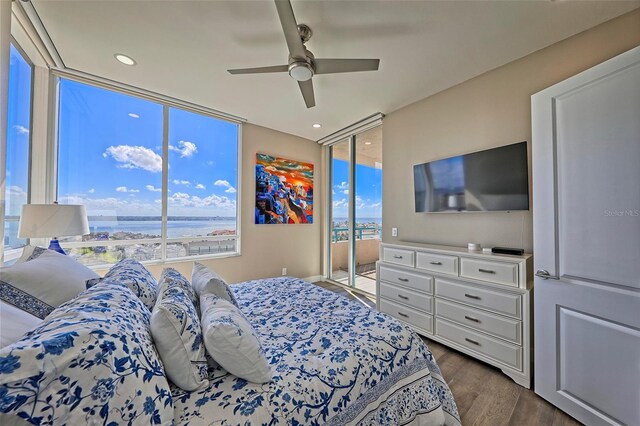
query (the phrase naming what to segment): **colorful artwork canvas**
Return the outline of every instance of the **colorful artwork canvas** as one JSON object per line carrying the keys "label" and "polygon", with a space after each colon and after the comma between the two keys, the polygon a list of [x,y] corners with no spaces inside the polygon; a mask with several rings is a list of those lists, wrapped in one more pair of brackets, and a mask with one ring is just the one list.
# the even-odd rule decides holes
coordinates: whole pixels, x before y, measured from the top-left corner
{"label": "colorful artwork canvas", "polygon": [[265,154],[258,153],[256,157],[256,191],[255,224],[282,224],[313,223],[313,178],[314,168],[313,164],[290,160]]}

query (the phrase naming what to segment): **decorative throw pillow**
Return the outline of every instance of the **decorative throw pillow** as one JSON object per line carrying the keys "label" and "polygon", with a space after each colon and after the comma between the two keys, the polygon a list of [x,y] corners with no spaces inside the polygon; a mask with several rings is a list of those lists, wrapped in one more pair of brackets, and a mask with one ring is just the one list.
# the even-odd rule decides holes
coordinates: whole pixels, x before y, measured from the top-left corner
{"label": "decorative throw pillow", "polygon": [[161,275],[160,282],[162,285],[159,291],[162,291],[162,286],[167,286],[176,285],[182,288],[189,297],[192,302],[197,309],[199,306],[199,301],[194,289],[188,279],[175,269],[173,268],[165,268]]}
{"label": "decorative throw pillow", "polygon": [[46,250],[31,260],[10,266],[0,268],[0,299],[43,320],[55,307],[72,299],[85,289],[86,280],[99,277],[95,272],[68,256],[50,250]]}
{"label": "decorative throw pillow", "polygon": [[198,262],[195,262],[192,270],[192,285],[198,296],[205,294],[213,294],[221,298],[230,302],[238,308],[238,304],[236,299],[225,280],[216,273],[204,265]]}
{"label": "decorative throw pillow", "polygon": [[[158,294],[158,284],[156,280],[153,276],[141,263],[134,259],[124,259],[115,264],[104,276],[103,280],[115,281],[127,285],[131,290],[144,304],[150,311],[153,310]],[[96,284],[95,281],[86,283],[86,287],[88,288]]]}
{"label": "decorative throw pillow", "polygon": [[15,261],[14,265],[35,259],[43,253],[47,251],[47,249],[43,247],[35,246],[31,245],[23,246],[23,250],[21,256]]}
{"label": "decorative throw pillow", "polygon": [[20,340],[0,350],[0,425],[91,425],[99,423],[106,425],[134,424],[139,425],[173,425],[174,412],[169,384],[149,330],[150,312],[126,285],[110,282],[103,282],[57,308],[43,321]]}
{"label": "decorative throw pillow", "polygon": [[152,312],[150,327],[155,344],[164,365],[167,377],[177,386],[187,391],[192,391],[200,389],[208,385],[207,366],[206,354],[202,339],[202,332],[198,314],[189,294],[179,282],[171,279],[164,272],[160,282],[160,293],[156,304]]}
{"label": "decorative throw pillow", "polygon": [[27,331],[31,330],[43,321],[35,316],[1,300],[0,303],[0,349],[21,339]]}
{"label": "decorative throw pillow", "polygon": [[202,330],[205,346],[208,353],[219,365],[229,372],[240,378],[256,383],[265,383],[271,381],[272,373],[261,345],[251,325],[238,308],[231,303],[213,294],[203,294],[200,299],[202,315]]}

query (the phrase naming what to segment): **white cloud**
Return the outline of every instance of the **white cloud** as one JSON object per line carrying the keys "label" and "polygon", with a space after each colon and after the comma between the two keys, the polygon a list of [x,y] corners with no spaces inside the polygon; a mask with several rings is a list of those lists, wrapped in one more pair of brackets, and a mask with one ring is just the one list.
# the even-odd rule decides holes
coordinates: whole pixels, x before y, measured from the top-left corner
{"label": "white cloud", "polygon": [[189,158],[193,156],[197,151],[197,146],[193,142],[180,140],[177,145],[177,147],[169,144],[169,150],[177,152],[180,154],[180,157],[185,157]]}
{"label": "white cloud", "polygon": [[348,204],[347,199],[340,199],[342,200],[337,200],[333,201],[333,207],[338,208],[347,207]]}
{"label": "white cloud", "polygon": [[91,194],[95,193],[95,189],[93,188],[89,189],[87,192],[90,194]]}
{"label": "white cloud", "polygon": [[191,182],[187,180],[184,180],[174,179],[172,182],[177,185],[190,185]]}
{"label": "white cloud", "polygon": [[206,187],[202,184],[198,183],[195,187],[197,189],[206,189]]}
{"label": "white cloud", "polygon": [[103,157],[111,156],[116,161],[122,164],[118,167],[134,169],[139,168],[151,172],[162,172],[162,157],[150,149],[142,146],[118,145],[120,146],[109,146],[104,154],[103,152]]}
{"label": "white cloud", "polygon": [[378,203],[374,203],[369,206],[369,207],[374,208],[380,207],[381,206],[381,202],[376,202]]}
{"label": "white cloud", "polygon": [[84,204],[89,215],[95,214],[99,212],[109,211],[119,215],[138,215],[160,216],[161,210],[157,205],[150,203],[138,201],[136,199],[111,197],[103,198],[90,198],[80,194],[69,194],[59,197],[59,202],[65,204]]}
{"label": "white cloud", "polygon": [[348,190],[348,183],[344,181],[337,185],[335,185],[335,187],[336,189],[341,190]]}
{"label": "white cloud", "polygon": [[194,195],[190,195],[183,192],[177,192],[168,197],[169,204],[172,208],[172,214],[182,214],[184,213],[193,215],[198,214],[208,214],[231,215],[235,215],[236,207],[236,201],[225,196],[220,196],[213,194],[206,197],[201,197]]}
{"label": "white cloud", "polygon": [[155,186],[151,185],[146,185],[145,188],[150,191],[155,192],[161,192],[162,190],[162,188],[156,188]]}
{"label": "white cloud", "polygon": [[346,195],[350,194],[349,193],[349,190],[347,189],[346,189],[341,192]]}
{"label": "white cloud", "polygon": [[225,191],[227,193],[235,193],[237,192],[235,188],[226,180],[216,180],[214,183],[215,186],[219,186],[227,188]]}
{"label": "white cloud", "polygon": [[30,130],[27,128],[21,125],[14,125],[13,127],[16,131],[17,133],[21,135],[25,135],[30,133]]}
{"label": "white cloud", "polygon": [[117,193],[118,192],[127,193],[138,193],[139,191],[140,190],[134,189],[130,189],[125,186],[120,186],[116,188]]}

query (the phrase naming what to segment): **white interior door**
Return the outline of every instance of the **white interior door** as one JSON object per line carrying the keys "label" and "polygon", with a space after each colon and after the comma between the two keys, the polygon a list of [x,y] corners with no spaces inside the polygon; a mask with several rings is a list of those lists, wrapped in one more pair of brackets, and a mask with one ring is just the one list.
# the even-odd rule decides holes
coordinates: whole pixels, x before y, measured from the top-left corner
{"label": "white interior door", "polygon": [[[534,214],[534,259],[536,274],[534,292],[535,392],[587,425],[613,424],[640,425],[640,46],[532,96]],[[542,278],[545,270],[551,278]]]}

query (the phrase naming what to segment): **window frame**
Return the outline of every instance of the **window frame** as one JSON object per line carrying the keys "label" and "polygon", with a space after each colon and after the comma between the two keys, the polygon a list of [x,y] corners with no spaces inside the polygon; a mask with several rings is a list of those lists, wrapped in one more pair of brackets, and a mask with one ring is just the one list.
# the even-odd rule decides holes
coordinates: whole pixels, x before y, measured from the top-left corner
{"label": "window frame", "polygon": [[[60,80],[65,79],[160,104],[163,108],[162,153],[162,189],[161,238],[128,240],[78,241],[60,243],[63,248],[84,248],[102,246],[128,246],[140,244],[160,244],[161,254],[159,259],[140,261],[147,265],[187,262],[241,256],[241,212],[242,186],[241,182],[242,172],[242,125],[246,120],[211,109],[127,85],[79,73],[53,69],[51,73],[51,89],[50,102],[54,105],[52,117],[50,121],[50,142],[53,154],[49,160],[53,163],[49,175],[52,188],[51,203],[58,198],[58,162],[60,103]],[[237,146],[236,207],[236,231],[234,235],[229,235],[194,237],[167,237],[169,139],[169,111],[172,107],[218,120],[222,120],[237,125],[237,133],[236,142]],[[231,236],[235,238],[235,250],[227,252],[179,257],[167,257],[167,244],[194,241],[214,241],[229,240]],[[88,266],[93,269],[103,269],[111,264],[99,264]]]}

